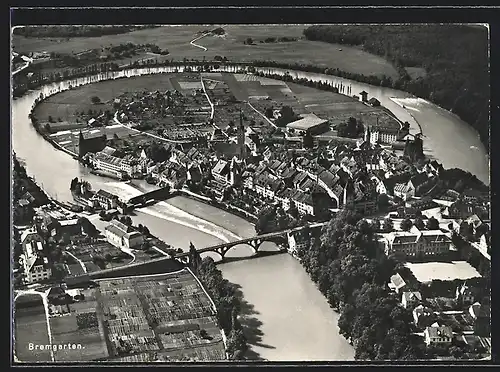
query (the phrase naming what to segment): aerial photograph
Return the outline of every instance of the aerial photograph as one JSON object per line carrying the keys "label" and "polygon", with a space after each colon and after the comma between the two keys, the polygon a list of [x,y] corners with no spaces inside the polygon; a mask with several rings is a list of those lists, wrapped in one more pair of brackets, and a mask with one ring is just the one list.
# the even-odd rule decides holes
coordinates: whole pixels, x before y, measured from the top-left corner
{"label": "aerial photograph", "polygon": [[491,360],[490,122],[489,26],[485,24],[233,24],[27,25],[11,27],[11,365],[82,363],[92,365],[179,363],[339,362]]}

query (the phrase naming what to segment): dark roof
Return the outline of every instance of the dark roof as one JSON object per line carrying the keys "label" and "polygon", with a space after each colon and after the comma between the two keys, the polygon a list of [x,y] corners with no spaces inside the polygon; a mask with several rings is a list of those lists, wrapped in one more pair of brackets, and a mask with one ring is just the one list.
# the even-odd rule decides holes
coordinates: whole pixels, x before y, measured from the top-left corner
{"label": "dark roof", "polygon": [[118,199],[118,196],[115,195],[108,192],[104,190],[100,189],[101,190],[98,190],[96,194],[105,198],[110,199]]}
{"label": "dark roof", "polygon": [[426,173],[419,173],[411,178],[409,182],[411,182],[415,188],[416,188],[428,180],[428,177]]}

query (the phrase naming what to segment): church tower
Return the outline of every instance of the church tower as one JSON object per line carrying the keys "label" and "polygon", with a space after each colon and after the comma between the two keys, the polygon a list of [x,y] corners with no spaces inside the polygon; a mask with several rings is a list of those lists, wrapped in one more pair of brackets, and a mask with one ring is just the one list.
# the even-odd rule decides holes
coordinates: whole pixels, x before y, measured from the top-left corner
{"label": "church tower", "polygon": [[365,131],[364,141],[368,143],[371,143],[371,134],[369,125],[367,123]]}
{"label": "church tower", "polygon": [[246,157],[245,133],[245,129],[243,123],[243,117],[241,109],[240,110],[240,120],[237,132],[237,139],[239,158],[240,160],[244,160]]}

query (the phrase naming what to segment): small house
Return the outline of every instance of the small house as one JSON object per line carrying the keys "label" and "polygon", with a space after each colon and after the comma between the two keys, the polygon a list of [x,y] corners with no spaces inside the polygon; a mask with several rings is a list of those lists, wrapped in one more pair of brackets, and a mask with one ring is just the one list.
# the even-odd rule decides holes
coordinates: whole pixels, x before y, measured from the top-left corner
{"label": "small house", "polygon": [[363,91],[359,93],[360,97],[360,99],[362,102],[366,102],[368,101],[367,96],[368,98],[368,93],[365,91]]}
{"label": "small house", "polygon": [[390,289],[394,290],[395,292],[399,294],[406,285],[405,281],[403,279],[399,274],[394,274],[396,275],[391,276],[389,285],[388,285]]}
{"label": "small house", "polygon": [[425,342],[427,346],[435,346],[439,345],[446,346],[450,345],[453,339],[453,333],[451,328],[447,326],[440,326],[436,327],[430,326],[432,327],[426,327],[424,334]]}
{"label": "small house", "polygon": [[402,297],[402,304],[405,309],[411,309],[417,305],[422,301],[422,297],[420,292],[403,292]]}
{"label": "small house", "polygon": [[373,97],[367,102],[373,107],[379,107],[380,105],[380,101]]}

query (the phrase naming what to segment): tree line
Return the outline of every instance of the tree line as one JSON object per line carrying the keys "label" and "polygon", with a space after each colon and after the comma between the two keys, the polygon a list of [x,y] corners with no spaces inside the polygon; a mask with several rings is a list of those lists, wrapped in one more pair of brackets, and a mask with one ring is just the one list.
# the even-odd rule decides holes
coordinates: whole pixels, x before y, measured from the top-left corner
{"label": "tree line", "polygon": [[[429,100],[459,116],[477,130],[485,147],[489,149],[489,103],[488,32],[486,28],[457,25],[399,25],[395,26],[371,25],[358,25],[354,26],[338,25],[311,26],[302,31],[307,39],[348,45],[361,46],[365,51],[384,57],[395,65],[400,75],[399,79],[393,82],[394,88],[403,90]],[[405,67],[420,67],[425,69],[426,76],[415,79],[410,78]]]}
{"label": "tree line", "polygon": [[222,272],[217,268],[215,263],[212,258],[206,257],[202,259],[191,242],[189,251],[190,255],[190,262],[194,272],[202,283],[214,302],[216,308],[217,314],[216,314],[219,325],[224,331],[227,338],[227,352],[231,360],[240,360],[245,359],[244,354],[248,350],[248,346],[239,317],[241,310],[241,302],[235,286],[222,276]]}
{"label": "tree line", "polygon": [[72,37],[95,37],[107,35],[114,35],[127,33],[138,30],[159,27],[155,25],[129,26],[125,25],[117,26],[99,26],[95,25],[73,26],[65,26],[60,25],[56,26],[25,26],[21,28],[17,28],[13,30],[13,34],[28,37],[63,37],[67,38]]}
{"label": "tree line", "polygon": [[359,360],[411,360],[425,358],[425,351],[412,336],[410,326],[412,322],[411,313],[399,305],[399,297],[388,290],[387,285],[398,264],[392,257],[387,258],[383,253],[379,255],[375,234],[375,229],[352,210],[342,210],[323,229],[320,237],[311,237],[309,247],[300,248],[297,253],[305,269],[333,308],[337,309],[341,315],[338,322],[340,333],[352,343],[355,349],[355,358]]}

